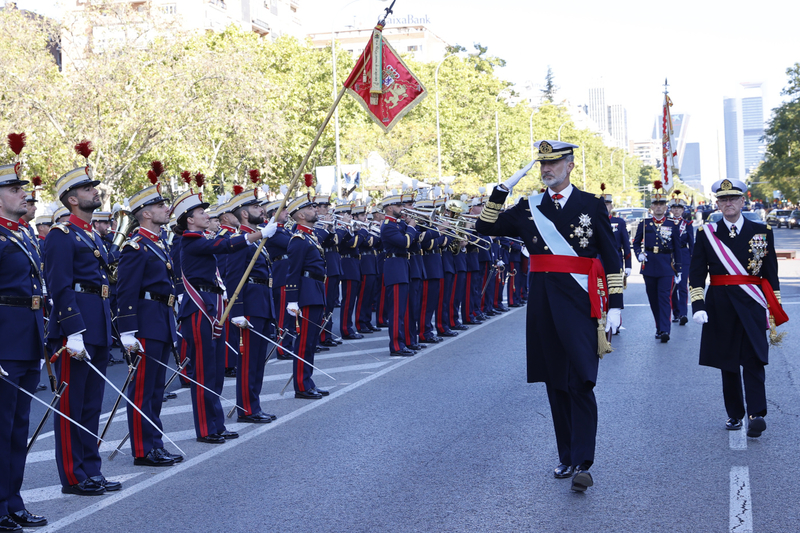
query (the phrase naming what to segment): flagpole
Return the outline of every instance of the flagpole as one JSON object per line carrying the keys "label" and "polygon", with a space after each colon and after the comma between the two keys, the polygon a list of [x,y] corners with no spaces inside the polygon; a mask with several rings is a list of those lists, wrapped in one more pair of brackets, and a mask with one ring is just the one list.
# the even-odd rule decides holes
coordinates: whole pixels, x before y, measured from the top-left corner
{"label": "flagpole", "polygon": [[[326,117],[321,125],[318,129],[317,133],[301,163],[295,172],[288,189],[274,216],[276,221],[284,209],[297,184],[299,178],[308,162],[322,135],[346,91],[346,87],[342,87]],[[223,314],[220,320],[221,324],[225,322],[240,292],[247,280],[267,240],[262,238],[259,245],[244,273]]]}

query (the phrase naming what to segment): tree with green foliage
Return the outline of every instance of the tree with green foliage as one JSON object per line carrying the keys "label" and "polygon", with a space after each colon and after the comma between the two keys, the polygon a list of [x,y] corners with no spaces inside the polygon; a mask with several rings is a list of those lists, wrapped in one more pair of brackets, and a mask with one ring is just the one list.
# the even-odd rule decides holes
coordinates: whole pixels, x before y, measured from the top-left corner
{"label": "tree with green foliage", "polygon": [[541,91],[543,95],[544,100],[549,103],[555,102],[556,94],[558,88],[555,84],[552,68],[548,64],[547,72],[545,80],[545,87]]}

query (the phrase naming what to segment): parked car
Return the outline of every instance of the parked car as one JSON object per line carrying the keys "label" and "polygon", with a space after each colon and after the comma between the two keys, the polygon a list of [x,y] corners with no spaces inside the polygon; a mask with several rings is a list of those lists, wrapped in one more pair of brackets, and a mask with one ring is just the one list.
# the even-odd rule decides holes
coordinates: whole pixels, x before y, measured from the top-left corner
{"label": "parked car", "polygon": [[791,228],[790,222],[789,222],[791,214],[790,210],[777,209],[772,211],[768,214],[766,218],[766,222],[774,227],[780,228],[780,227],[784,226],[788,228]]}
{"label": "parked car", "polygon": [[[742,215],[749,220],[763,224],[764,222],[758,214],[758,213],[751,211],[743,211]],[[716,223],[720,221],[723,217],[722,211],[715,211],[709,215],[706,221],[708,223]]]}
{"label": "parked car", "polygon": [[708,216],[715,210],[711,205],[707,204],[703,204],[697,206],[694,213],[700,213],[704,221],[707,220]]}
{"label": "parked car", "polygon": [[649,215],[649,210],[645,208],[630,207],[628,208],[619,208],[612,210],[612,216],[619,217],[626,221],[626,225],[631,241],[632,241],[636,233],[636,231],[640,222]]}
{"label": "parked car", "polygon": [[800,227],[800,210],[793,210],[789,218],[789,228],[792,229],[797,228],[795,227]]}

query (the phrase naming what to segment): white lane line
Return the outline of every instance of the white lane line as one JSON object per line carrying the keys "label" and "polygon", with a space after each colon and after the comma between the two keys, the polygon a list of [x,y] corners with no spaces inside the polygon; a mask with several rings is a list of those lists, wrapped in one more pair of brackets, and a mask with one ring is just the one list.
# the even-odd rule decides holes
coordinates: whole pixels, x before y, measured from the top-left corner
{"label": "white lane line", "polygon": [[745,466],[733,466],[730,472],[730,507],[729,530],[732,533],[753,533],[752,508],[752,503],[750,491],[749,468]]}
{"label": "white lane line", "polygon": [[[21,492],[22,499],[26,503],[34,503],[56,499],[73,497],[80,498],[80,496],[69,495],[61,493],[61,484],[33,489],[23,490]],[[144,474],[144,472],[138,472],[129,474],[114,476],[114,481],[124,482]]]}
{"label": "white lane line", "polygon": [[[237,439],[230,441],[172,467],[143,481],[114,494],[104,497],[99,501],[50,524],[38,530],[39,533],[48,533],[60,530],[73,524],[78,521],[137,493],[147,489],[186,470],[209,460],[220,454],[237,447],[300,416],[358,388],[382,376],[407,364],[425,357],[439,349],[452,343],[458,341],[490,324],[499,322],[492,320],[464,331],[457,337],[452,337],[439,344],[435,345],[412,357],[404,358],[390,366],[385,368],[335,392],[331,392],[330,396],[315,401],[290,413],[269,424],[264,425],[242,435]],[[504,316],[509,316],[524,308],[515,308]]]}
{"label": "white lane line", "polygon": [[747,441],[746,432],[743,426],[743,428],[739,430],[734,430],[728,431],[729,435],[729,443],[730,449],[735,450],[747,450]]}

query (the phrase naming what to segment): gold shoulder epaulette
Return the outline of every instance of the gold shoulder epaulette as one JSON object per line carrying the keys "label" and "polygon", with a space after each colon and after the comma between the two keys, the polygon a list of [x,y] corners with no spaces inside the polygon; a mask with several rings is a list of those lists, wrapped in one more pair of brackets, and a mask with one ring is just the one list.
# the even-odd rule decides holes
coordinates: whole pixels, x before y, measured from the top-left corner
{"label": "gold shoulder epaulette", "polygon": [[698,227],[698,231],[702,231],[704,230],[704,226],[702,225]]}
{"label": "gold shoulder epaulette", "polygon": [[69,233],[69,230],[67,226],[61,223],[60,223],[52,226],[53,229],[58,229],[67,234]]}
{"label": "gold shoulder epaulette", "polygon": [[228,232],[227,228],[225,228],[219,231],[218,236],[220,236],[224,235]]}
{"label": "gold shoulder epaulette", "polygon": [[137,241],[139,241],[137,237],[132,238],[134,239],[130,239],[123,243],[121,250],[124,250],[126,246],[133,248],[135,250],[139,250],[140,246]]}
{"label": "gold shoulder epaulette", "polygon": [[291,239],[298,238],[304,239],[305,237],[304,233],[300,231],[296,231],[292,236]]}
{"label": "gold shoulder epaulette", "polygon": [[771,230],[772,229],[770,225],[768,224],[767,223],[766,228],[767,230]]}
{"label": "gold shoulder epaulette", "polygon": [[600,194],[596,194],[594,195],[597,199],[601,199],[602,197],[602,195]]}

